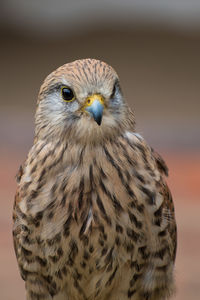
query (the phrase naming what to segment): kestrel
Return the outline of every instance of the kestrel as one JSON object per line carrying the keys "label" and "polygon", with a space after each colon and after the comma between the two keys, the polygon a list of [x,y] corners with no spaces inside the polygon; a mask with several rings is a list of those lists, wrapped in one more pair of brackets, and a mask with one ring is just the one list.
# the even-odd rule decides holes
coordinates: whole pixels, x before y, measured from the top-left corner
{"label": "kestrel", "polygon": [[13,214],[14,222],[13,232],[15,249],[21,275],[25,282],[27,300],[144,300],[159,300],[168,299],[174,291],[174,280],[173,275],[176,250],[176,225],[172,197],[165,181],[168,170],[163,160],[145,141],[135,130],[135,119],[122,94],[118,76],[112,67],[101,61],[93,59],[82,59],[63,65],[48,76],[42,85],[39,93],[35,121],[35,136],[34,143],[25,161],[18,174],[18,183]]}

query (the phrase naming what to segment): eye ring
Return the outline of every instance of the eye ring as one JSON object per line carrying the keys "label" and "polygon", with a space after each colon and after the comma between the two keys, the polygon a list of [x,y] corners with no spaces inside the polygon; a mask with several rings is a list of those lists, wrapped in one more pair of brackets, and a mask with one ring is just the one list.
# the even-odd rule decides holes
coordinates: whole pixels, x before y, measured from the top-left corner
{"label": "eye ring", "polygon": [[70,88],[66,86],[63,86],[61,89],[61,94],[63,101],[67,102],[71,102],[75,100],[75,96],[73,90]]}

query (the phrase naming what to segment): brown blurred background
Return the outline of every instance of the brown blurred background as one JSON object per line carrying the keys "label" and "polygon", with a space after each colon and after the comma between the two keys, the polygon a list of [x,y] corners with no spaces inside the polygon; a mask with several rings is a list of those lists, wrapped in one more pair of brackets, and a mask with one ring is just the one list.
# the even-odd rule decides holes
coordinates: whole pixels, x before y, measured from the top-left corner
{"label": "brown blurred background", "polygon": [[11,228],[11,218],[13,201],[16,185],[14,177],[19,165],[24,159],[33,141],[34,127],[34,112],[38,90],[45,76],[61,64],[80,58],[92,57],[106,61],[116,69],[120,77],[125,97],[135,112],[137,123],[137,129],[155,149],[159,151],[165,159],[170,169],[169,183],[174,197],[178,227],[178,248],[176,269],[177,292],[175,300],[199,300],[200,290],[200,217],[199,187],[200,183],[200,1],[190,0],[161,1],[157,0],[104,0],[98,1],[86,0],[82,1],[46,0],[40,1],[8,0],[0,2],[0,83],[1,87],[0,108],[0,197],[1,201],[0,220],[0,288],[2,300],[24,299],[24,284],[20,277],[12,245]]}

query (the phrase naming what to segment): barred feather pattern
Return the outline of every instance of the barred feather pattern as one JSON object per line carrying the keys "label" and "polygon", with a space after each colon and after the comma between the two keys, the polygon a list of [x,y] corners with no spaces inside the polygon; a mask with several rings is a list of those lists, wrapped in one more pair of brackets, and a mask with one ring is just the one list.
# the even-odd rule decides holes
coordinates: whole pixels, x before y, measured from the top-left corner
{"label": "barred feather pattern", "polygon": [[25,280],[28,300],[72,300],[129,300],[152,300],[167,299],[174,293],[174,265],[176,250],[176,225],[172,197],[165,181],[166,166],[155,152],[150,148],[142,137],[133,131],[127,130],[134,124],[133,120],[118,128],[114,128],[113,134],[98,136],[99,143],[95,142],[94,136],[87,144],[84,139],[69,138],[64,140],[58,135],[52,140],[36,134],[35,142],[18,176],[18,185],[15,201],[13,217],[14,221],[13,234],[16,254],[22,278]]}

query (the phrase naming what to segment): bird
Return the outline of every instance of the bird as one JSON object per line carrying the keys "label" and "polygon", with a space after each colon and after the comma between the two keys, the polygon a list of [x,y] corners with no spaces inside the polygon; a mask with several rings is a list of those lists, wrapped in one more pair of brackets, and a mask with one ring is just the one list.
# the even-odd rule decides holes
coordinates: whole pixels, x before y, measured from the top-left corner
{"label": "bird", "polygon": [[60,67],[47,76],[40,88],[35,117],[35,134],[33,144],[17,175],[17,184],[13,212],[13,236],[15,252],[21,276],[25,282],[26,300],[158,300],[169,299],[175,291],[174,275],[177,239],[177,231],[173,200],[166,181],[168,169],[163,159],[145,140],[136,130],[135,115],[129,107],[123,95],[118,75],[112,67],[100,60],[87,58],[76,60]]}

